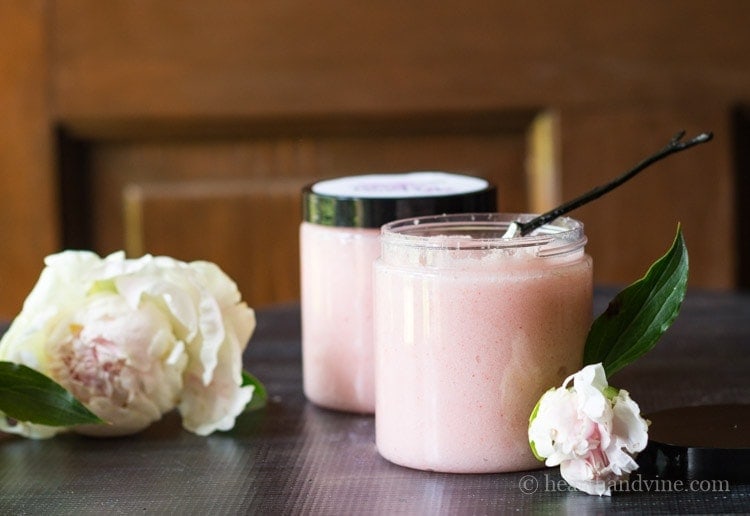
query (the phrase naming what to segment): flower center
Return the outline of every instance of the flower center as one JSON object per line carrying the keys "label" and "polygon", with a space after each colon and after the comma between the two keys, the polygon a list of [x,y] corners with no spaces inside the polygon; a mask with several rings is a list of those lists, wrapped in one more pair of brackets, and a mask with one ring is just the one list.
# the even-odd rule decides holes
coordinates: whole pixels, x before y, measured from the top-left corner
{"label": "flower center", "polygon": [[116,344],[102,337],[96,337],[90,340],[82,339],[80,332],[75,332],[71,338],[61,346],[61,366],[58,372],[60,382],[71,391],[74,396],[85,403],[93,398],[102,397],[108,398],[114,405],[126,406],[129,398],[128,390],[122,385],[128,370],[125,357],[121,355]]}

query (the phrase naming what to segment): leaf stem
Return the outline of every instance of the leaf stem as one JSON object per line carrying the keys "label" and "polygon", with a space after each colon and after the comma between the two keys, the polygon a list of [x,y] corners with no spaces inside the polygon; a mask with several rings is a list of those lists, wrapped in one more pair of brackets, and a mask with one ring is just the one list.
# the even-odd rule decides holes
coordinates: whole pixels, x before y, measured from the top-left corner
{"label": "leaf stem", "polygon": [[682,141],[686,131],[680,131],[671,139],[667,145],[657,152],[643,160],[630,170],[608,183],[594,188],[588,192],[551,210],[527,222],[514,222],[521,236],[526,235],[535,229],[579,207],[600,197],[621,185],[652,164],[670,155],[687,149],[696,145],[710,141],[713,137],[712,132],[702,133],[688,141]]}

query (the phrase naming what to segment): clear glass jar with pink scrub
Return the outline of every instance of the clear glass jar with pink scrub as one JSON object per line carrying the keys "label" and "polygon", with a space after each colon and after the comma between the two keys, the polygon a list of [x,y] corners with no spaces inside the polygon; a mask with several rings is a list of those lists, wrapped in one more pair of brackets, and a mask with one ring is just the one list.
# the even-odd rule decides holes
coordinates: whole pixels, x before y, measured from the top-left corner
{"label": "clear glass jar with pink scrub", "polygon": [[374,358],[372,339],[372,265],[380,253],[380,226],[400,218],[442,213],[473,212],[491,212],[496,210],[496,190],[486,180],[470,176],[437,172],[415,172],[403,174],[378,174],[337,178],[312,184],[303,190],[303,219],[300,232],[303,385],[305,394],[312,403],[328,408],[359,413],[373,413],[375,407]]}
{"label": "clear glass jar with pink scrub", "polygon": [[374,338],[376,354],[376,441],[379,454],[394,463],[418,469],[462,473],[481,473],[515,471],[540,467],[530,449],[527,436],[528,419],[535,404],[547,389],[561,384],[566,377],[581,368],[584,343],[592,320],[592,260],[584,251],[586,240],[581,222],[562,217],[524,237],[502,238],[511,220],[528,221],[532,216],[508,214],[478,214],[428,217],[393,222],[382,227],[382,254],[374,268]]}

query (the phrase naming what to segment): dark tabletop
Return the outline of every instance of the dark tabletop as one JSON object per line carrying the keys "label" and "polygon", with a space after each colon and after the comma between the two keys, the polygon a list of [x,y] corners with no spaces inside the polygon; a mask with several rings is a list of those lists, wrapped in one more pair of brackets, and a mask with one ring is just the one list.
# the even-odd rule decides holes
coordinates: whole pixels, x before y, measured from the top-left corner
{"label": "dark tabletop", "polygon": [[[373,418],[322,410],[305,401],[301,381],[299,307],[291,304],[257,311],[258,327],[245,356],[245,366],[266,384],[270,399],[266,409],[242,415],[232,431],[200,438],[181,429],[179,417],[171,414],[142,433],[128,438],[96,439],[67,434],[39,442],[16,437],[0,437],[0,514],[248,514],[396,514],[489,514],[511,512],[584,512],[723,513],[750,512],[750,479],[690,485],[634,486],[634,490],[601,498],[567,490],[556,468],[511,474],[457,475],[416,471],[393,465],[378,456],[375,448]],[[679,318],[653,352],[611,378],[611,384],[628,390],[646,414],[674,406],[750,402],[750,295],[689,292]],[[596,311],[601,311],[612,292],[597,292]]]}

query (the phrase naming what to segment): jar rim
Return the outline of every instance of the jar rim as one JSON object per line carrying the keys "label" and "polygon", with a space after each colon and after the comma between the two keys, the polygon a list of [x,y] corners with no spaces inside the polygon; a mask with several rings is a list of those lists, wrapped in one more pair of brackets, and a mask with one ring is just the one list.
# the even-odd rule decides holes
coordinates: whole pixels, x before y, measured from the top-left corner
{"label": "jar rim", "polygon": [[502,238],[512,222],[527,222],[538,215],[523,213],[463,213],[461,214],[448,214],[402,219],[384,225],[381,229],[381,238],[384,244],[391,244],[437,250],[474,250],[536,248],[537,256],[557,255],[580,250],[587,242],[583,222],[567,217],[560,217],[533,231],[530,235]]}

